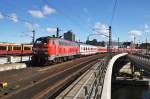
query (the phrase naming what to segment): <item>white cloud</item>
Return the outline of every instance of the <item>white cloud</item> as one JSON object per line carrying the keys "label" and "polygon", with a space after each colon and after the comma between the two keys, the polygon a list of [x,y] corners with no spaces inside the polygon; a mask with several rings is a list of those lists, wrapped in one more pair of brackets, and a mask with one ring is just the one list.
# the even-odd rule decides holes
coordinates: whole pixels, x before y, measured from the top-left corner
{"label": "white cloud", "polygon": [[31,31],[35,29],[37,29],[41,26],[38,24],[34,24],[27,22],[25,22],[25,26],[27,27],[29,31]]}
{"label": "white cloud", "polygon": [[4,19],[4,17],[2,13],[0,11],[0,19]]}
{"label": "white cloud", "polygon": [[56,33],[57,29],[55,28],[46,28],[46,31],[49,33]]}
{"label": "white cloud", "polygon": [[52,8],[48,7],[48,5],[44,5],[43,10],[29,10],[28,12],[32,17],[39,18],[45,18],[47,14],[48,15],[56,12],[56,10]]}
{"label": "white cloud", "polygon": [[96,22],[93,29],[95,30],[93,31],[97,31],[95,32],[103,34],[108,35],[108,26],[105,24],[99,23],[101,22]]}
{"label": "white cloud", "polygon": [[28,12],[32,17],[39,18],[44,18],[45,17],[43,13],[39,10],[29,10]]}
{"label": "white cloud", "polygon": [[46,15],[51,14],[56,12],[56,10],[52,8],[48,7],[48,5],[45,5],[43,8],[43,14]]}
{"label": "white cloud", "polygon": [[14,23],[15,21],[15,23],[19,21],[17,15],[14,13],[13,12],[10,16],[12,18],[10,18]]}
{"label": "white cloud", "polygon": [[134,37],[141,36],[142,35],[142,31],[136,30],[132,30],[128,33],[132,36],[130,37]]}

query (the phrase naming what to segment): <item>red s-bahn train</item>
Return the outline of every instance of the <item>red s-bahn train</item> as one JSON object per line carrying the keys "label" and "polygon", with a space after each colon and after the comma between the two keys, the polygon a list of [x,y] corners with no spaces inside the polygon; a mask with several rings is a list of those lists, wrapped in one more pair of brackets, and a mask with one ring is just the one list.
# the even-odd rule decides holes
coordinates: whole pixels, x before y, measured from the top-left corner
{"label": "red s-bahn train", "polygon": [[12,44],[4,43],[0,43],[0,56],[9,55],[23,55],[21,54],[26,55],[32,54],[32,45],[24,44],[23,45],[19,44]]}
{"label": "red s-bahn train", "polygon": [[[105,47],[91,45],[75,42],[70,41],[62,39],[62,38],[43,37],[41,37],[37,39],[33,46],[33,50],[32,63],[34,64],[43,65],[48,63],[49,62],[59,62],[64,61],[70,59],[76,58],[82,56],[90,55],[98,53],[105,53],[107,52],[107,48]],[[127,49],[119,48],[119,52],[136,52],[140,50],[134,49]],[[112,48],[112,52],[118,52],[118,48]]]}

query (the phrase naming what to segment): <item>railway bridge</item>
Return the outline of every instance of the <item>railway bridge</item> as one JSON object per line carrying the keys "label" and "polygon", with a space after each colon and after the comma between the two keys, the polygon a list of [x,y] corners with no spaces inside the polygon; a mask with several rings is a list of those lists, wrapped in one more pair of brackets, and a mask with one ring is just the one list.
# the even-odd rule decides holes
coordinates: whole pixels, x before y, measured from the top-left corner
{"label": "railway bridge", "polygon": [[[48,98],[65,99],[69,99],[71,98],[76,99],[80,98],[91,99],[111,99],[111,95],[112,81],[117,78],[117,74],[122,67],[124,65],[120,65],[120,63],[124,63],[124,61],[130,61],[131,63],[131,69],[132,75],[134,75],[137,69],[141,75],[142,74],[144,69],[144,71],[149,71],[150,69],[150,59],[149,57],[135,54],[121,53],[120,54],[116,54],[110,59],[108,58],[106,54],[95,55],[86,57],[62,63],[55,66],[40,68],[32,68],[30,67],[29,69],[17,70],[20,71],[16,73],[15,71],[10,72],[10,76],[8,76],[8,78],[13,77],[11,79],[13,80],[17,78],[18,79],[20,78],[22,80],[18,80],[18,85],[20,88],[13,90],[12,90],[6,94],[6,92],[3,98],[10,99],[16,99],[22,97],[22,99],[31,98]],[[6,74],[9,75],[9,73]]]}
{"label": "railway bridge", "polygon": [[[84,78],[87,79],[82,81],[80,77],[76,83],[72,85],[58,96],[57,99],[61,99],[70,98],[70,97],[74,99],[80,98],[91,99],[111,99],[111,92],[112,84],[117,77],[116,72],[117,74],[122,67],[123,69],[124,64],[128,63],[130,60],[131,64],[131,72],[132,70],[131,76],[132,76],[129,81],[132,80],[135,82],[134,78],[132,78],[134,74],[135,70],[134,71],[135,66],[138,66],[139,70],[140,70],[144,69],[145,71],[149,70],[150,61],[149,58],[137,56],[138,55],[133,55],[126,53],[121,53],[112,57],[112,59],[108,60],[107,59],[107,58],[102,59],[101,62],[96,64],[95,69],[92,69],[92,72],[89,73],[84,75],[88,76]],[[139,83],[139,82],[150,85],[148,80],[144,81],[140,78],[141,79],[136,81]],[[142,75],[141,71],[139,71],[141,73],[141,77]],[[134,63],[134,67],[133,65]],[[79,87],[81,88],[78,88]]]}

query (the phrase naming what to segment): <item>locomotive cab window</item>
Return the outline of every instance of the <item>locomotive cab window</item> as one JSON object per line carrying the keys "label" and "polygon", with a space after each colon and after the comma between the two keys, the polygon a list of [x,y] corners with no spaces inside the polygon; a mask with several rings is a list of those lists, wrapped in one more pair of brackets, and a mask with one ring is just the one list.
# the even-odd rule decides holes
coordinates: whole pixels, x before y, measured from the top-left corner
{"label": "locomotive cab window", "polygon": [[47,44],[48,42],[49,41],[45,38],[40,38],[36,40],[36,44]]}

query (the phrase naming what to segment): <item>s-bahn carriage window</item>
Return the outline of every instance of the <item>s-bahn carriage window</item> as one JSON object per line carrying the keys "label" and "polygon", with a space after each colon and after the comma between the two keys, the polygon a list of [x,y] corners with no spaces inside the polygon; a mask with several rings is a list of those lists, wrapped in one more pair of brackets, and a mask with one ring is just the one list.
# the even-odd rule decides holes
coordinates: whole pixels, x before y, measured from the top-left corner
{"label": "s-bahn carriage window", "polygon": [[31,47],[29,47],[25,46],[24,49],[25,50],[31,50]]}
{"label": "s-bahn carriage window", "polygon": [[21,46],[15,46],[14,45],[13,50],[21,50]]}
{"label": "s-bahn carriage window", "polygon": [[0,50],[7,50],[7,46],[0,46]]}
{"label": "s-bahn carriage window", "polygon": [[11,51],[12,50],[12,46],[8,46],[8,51]]}

